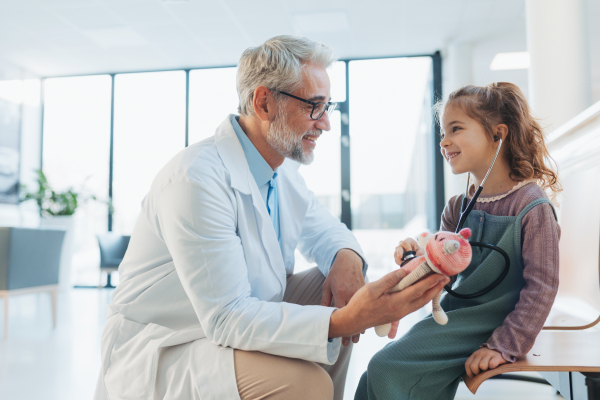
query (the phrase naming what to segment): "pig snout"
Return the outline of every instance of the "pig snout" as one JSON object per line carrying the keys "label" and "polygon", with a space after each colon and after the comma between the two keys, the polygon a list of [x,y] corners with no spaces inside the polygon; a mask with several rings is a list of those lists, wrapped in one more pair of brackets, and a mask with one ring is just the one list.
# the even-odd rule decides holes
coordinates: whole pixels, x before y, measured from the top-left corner
{"label": "pig snout", "polygon": [[443,249],[444,253],[449,255],[454,253],[459,250],[460,246],[460,242],[453,240],[449,240],[444,242]]}

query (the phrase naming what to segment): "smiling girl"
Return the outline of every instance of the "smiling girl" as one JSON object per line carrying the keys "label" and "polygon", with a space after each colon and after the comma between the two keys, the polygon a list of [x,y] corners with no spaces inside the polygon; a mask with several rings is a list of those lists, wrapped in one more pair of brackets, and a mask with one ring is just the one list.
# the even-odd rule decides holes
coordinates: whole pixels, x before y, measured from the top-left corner
{"label": "smiling girl", "polygon": [[[482,192],[464,226],[472,230],[471,241],[495,244],[507,252],[510,258],[510,269],[505,279],[492,291],[474,299],[461,299],[445,295],[441,303],[450,321],[444,326],[437,324],[430,315],[412,327],[406,335],[385,347],[373,357],[359,384],[355,399],[453,399],[463,373],[473,376],[484,370],[491,369],[524,355],[530,350],[549,313],[558,288],[558,245],[560,234],[553,207],[545,193],[545,189],[554,195],[561,190],[556,173],[547,164],[549,157],[540,125],[532,116],[524,96],[516,85],[509,83],[494,83],[484,87],[466,86],[452,93],[441,111],[441,151],[454,174],[470,173],[474,180],[469,193],[470,198],[485,176],[502,138],[501,150]],[[488,286],[503,270],[504,262],[501,256],[487,249],[474,247],[472,263],[457,278],[453,288],[459,293],[474,293]],[[453,232],[458,224],[463,194],[451,198],[442,215],[441,230]],[[399,243],[395,253],[396,262],[400,264],[404,250],[419,250],[415,239],[407,239]]]}

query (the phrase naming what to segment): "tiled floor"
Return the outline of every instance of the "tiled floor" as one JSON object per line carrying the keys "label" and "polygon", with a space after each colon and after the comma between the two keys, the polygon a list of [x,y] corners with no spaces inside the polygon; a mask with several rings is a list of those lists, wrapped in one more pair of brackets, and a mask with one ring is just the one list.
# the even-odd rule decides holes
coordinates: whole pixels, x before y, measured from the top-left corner
{"label": "tiled floor", "polygon": [[[83,400],[92,399],[100,364],[99,343],[111,290],[76,289],[59,295],[58,322],[56,330],[51,327],[50,299],[47,294],[27,295],[11,298],[9,305],[9,326],[8,339],[0,342],[0,400]],[[460,386],[456,399],[519,400],[540,400],[561,399],[550,386],[510,381],[487,381],[474,397],[464,385]],[[345,399],[353,399],[354,391],[370,357],[387,343],[387,339],[378,338],[370,329],[354,349],[348,374]],[[401,329],[405,331],[423,316],[424,311],[410,316],[402,321]]]}

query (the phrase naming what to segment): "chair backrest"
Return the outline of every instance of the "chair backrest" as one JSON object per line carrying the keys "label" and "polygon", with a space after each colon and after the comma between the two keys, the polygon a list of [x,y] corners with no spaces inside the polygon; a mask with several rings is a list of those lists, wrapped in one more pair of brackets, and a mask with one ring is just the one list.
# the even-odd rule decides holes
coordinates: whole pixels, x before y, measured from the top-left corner
{"label": "chair backrest", "polygon": [[[550,137],[550,153],[558,164],[559,178],[564,191],[558,197],[560,205],[557,209],[561,229],[560,252],[560,278],[559,291],[555,308],[563,307],[563,310],[555,310],[555,318],[550,318],[545,325],[581,327],[592,325],[600,320],[593,321],[600,315],[600,185],[598,185],[600,174],[600,102],[557,130]],[[572,316],[566,316],[565,311]]]}
{"label": "chair backrest", "polygon": [[61,253],[65,232],[63,228],[49,228],[39,229],[8,227],[0,227],[0,290],[11,290],[58,284]]}
{"label": "chair backrest", "polygon": [[130,236],[123,236],[109,232],[97,236],[100,250],[100,261],[101,259],[100,268],[117,268],[121,262],[126,252],[130,240]]}

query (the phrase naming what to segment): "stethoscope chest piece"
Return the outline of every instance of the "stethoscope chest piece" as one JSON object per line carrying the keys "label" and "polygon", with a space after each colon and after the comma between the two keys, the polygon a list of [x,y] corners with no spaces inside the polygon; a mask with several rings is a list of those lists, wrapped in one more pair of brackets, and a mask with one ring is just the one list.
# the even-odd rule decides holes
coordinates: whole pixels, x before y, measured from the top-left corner
{"label": "stethoscope chest piece", "polygon": [[406,251],[401,258],[403,262],[401,263],[400,267],[402,267],[408,263],[413,259],[417,257],[415,251],[409,250],[411,251]]}

